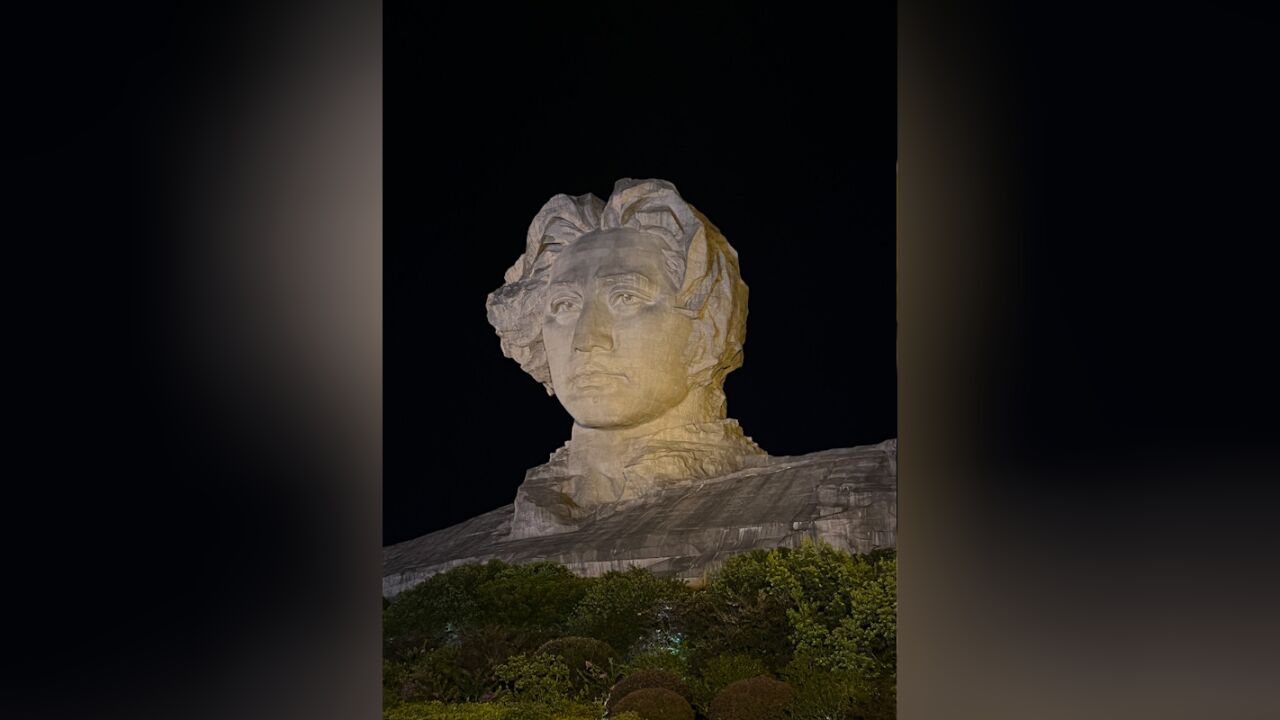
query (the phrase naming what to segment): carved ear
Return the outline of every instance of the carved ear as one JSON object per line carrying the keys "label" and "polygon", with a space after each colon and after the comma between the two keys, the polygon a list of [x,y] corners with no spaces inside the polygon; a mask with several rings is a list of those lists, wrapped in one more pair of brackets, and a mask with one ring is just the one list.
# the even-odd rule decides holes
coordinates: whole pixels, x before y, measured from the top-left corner
{"label": "carved ear", "polygon": [[686,351],[687,364],[692,378],[696,378],[705,372],[708,356],[711,352],[711,346],[714,341],[714,329],[709,327],[708,321],[700,317],[693,317],[693,329],[690,335],[688,347]]}
{"label": "carved ear", "polygon": [[691,350],[690,371],[696,382],[718,383],[729,372],[741,366],[742,354],[742,343],[745,327],[747,288],[738,278],[732,256],[726,253],[716,253],[711,256],[706,276],[691,285],[692,292],[686,294],[687,309],[695,315],[695,331],[691,340],[697,344]]}
{"label": "carved ear", "polygon": [[694,317],[694,326],[690,338],[689,361],[690,375],[697,383],[710,382],[713,378],[715,369],[720,363],[726,329],[722,325],[725,314],[720,307],[721,298],[713,294],[706,298]]}

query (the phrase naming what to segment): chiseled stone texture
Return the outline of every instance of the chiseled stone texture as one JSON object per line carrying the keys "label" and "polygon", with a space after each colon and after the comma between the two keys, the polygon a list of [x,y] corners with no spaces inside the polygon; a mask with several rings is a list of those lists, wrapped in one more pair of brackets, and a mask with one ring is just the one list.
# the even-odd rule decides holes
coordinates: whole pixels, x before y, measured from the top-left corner
{"label": "chiseled stone texture", "polygon": [[512,563],[553,560],[581,575],[593,576],[634,566],[645,567],[660,576],[680,578],[699,585],[730,556],[759,548],[796,547],[806,538],[823,541],[838,548],[860,553],[896,545],[896,438],[874,445],[822,451],[799,456],[768,456],[761,465],[714,478],[674,482],[644,497],[618,503],[612,512],[600,513],[567,532],[523,538],[512,534],[513,505],[507,505],[454,526],[385,548],[383,594],[391,597],[436,574],[460,565],[497,559]]}

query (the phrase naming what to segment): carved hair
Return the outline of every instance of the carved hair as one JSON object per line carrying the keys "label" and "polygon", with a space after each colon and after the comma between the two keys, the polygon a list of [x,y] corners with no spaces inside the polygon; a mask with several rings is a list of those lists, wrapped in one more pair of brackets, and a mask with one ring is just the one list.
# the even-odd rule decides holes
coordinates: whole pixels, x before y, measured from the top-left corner
{"label": "carved hair", "polygon": [[676,308],[694,319],[694,340],[709,349],[690,372],[695,386],[709,386],[717,418],[727,415],[722,387],[726,374],[741,366],[747,311],[747,288],[740,275],[737,254],[716,227],[696,209],[681,198],[673,184],[659,179],[637,180],[626,178],[617,181],[607,203],[589,193],[575,197],[559,194],[546,203],[529,226],[525,251],[505,275],[505,284],[488,296],[486,306],[489,321],[498,332],[503,353],[545,386],[549,394],[554,394],[542,336],[542,326],[551,267],[563,249],[588,232],[627,228],[656,236],[664,241],[664,265],[678,290]]}

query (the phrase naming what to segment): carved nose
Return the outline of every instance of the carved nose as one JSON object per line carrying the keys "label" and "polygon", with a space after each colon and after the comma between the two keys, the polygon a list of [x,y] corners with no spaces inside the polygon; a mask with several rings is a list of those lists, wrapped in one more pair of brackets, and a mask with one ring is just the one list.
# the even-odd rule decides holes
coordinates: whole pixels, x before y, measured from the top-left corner
{"label": "carved nose", "polygon": [[599,303],[588,300],[579,316],[574,335],[573,349],[584,352],[589,352],[594,349],[612,350],[613,345],[611,319],[607,310]]}

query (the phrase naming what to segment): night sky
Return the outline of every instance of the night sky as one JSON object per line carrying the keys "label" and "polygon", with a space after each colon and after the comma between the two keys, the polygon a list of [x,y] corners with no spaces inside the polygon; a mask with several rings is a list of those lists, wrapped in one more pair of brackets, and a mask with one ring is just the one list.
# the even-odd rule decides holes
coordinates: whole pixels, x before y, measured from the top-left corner
{"label": "night sky", "polygon": [[760,6],[734,11],[603,4],[577,10],[392,4],[386,8],[384,29],[385,401],[383,543],[405,541],[511,502],[526,470],[541,463],[568,438],[572,421],[554,398],[501,352],[497,336],[485,317],[484,300],[523,250],[528,225],[541,206],[556,193],[608,195],[618,177],[663,178],[719,227],[740,255],[742,274],[750,290],[745,362],[725,383],[730,415],[770,454],[785,455],[878,442],[896,436],[895,299],[896,25],[893,5],[860,10],[861,16],[833,24]]}

